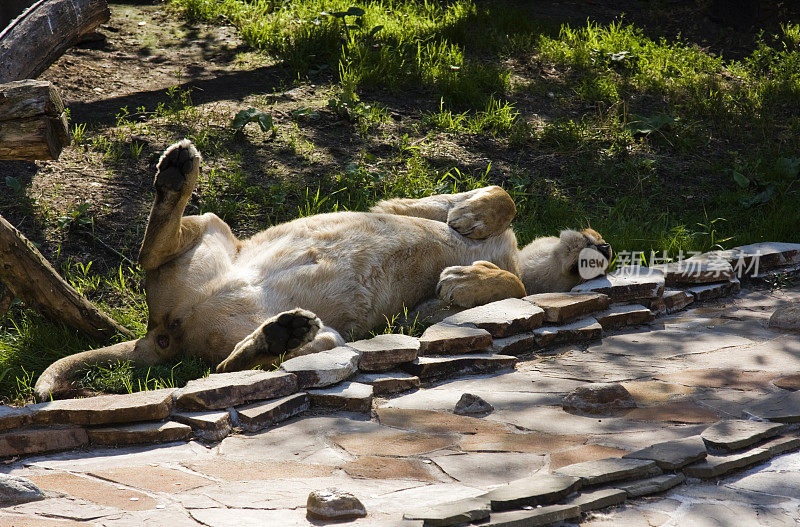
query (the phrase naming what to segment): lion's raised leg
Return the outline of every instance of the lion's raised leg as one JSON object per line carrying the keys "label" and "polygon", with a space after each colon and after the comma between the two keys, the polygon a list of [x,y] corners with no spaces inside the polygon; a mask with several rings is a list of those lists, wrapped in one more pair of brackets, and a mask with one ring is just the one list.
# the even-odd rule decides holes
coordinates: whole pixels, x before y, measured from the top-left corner
{"label": "lion's raised leg", "polygon": [[307,310],[295,309],[277,315],[269,319],[247,337],[238,343],[228,357],[217,366],[216,372],[226,372],[242,370],[260,366],[276,365],[283,359],[312,342],[323,325],[317,316]]}
{"label": "lion's raised leg", "polygon": [[195,244],[205,230],[205,226],[199,217],[181,218],[197,182],[201,157],[190,141],[184,139],[170,146],[161,157],[157,166],[157,172],[154,180],[155,198],[150,214],[145,234],[139,255],[138,262],[143,269],[151,270],[176,257]]}
{"label": "lion's raised leg", "polygon": [[437,195],[419,199],[394,199],[380,202],[370,209],[374,212],[420,217],[447,223],[452,228],[467,238],[482,239],[504,232],[509,226],[516,212],[516,208],[511,197],[500,186],[490,186],[463,193],[447,195]]}
{"label": "lion's raised leg", "polygon": [[526,294],[524,286],[518,276],[502,269],[489,261],[477,261],[468,266],[455,266],[446,268],[441,272],[436,291],[437,296],[446,303],[462,307],[468,308],[507,298],[522,298]]}

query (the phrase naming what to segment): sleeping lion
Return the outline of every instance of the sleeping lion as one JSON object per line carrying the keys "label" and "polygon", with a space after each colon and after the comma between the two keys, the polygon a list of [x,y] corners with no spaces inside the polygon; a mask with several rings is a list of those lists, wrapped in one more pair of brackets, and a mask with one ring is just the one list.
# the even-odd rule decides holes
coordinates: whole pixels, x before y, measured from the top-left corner
{"label": "sleeping lion", "polygon": [[280,360],[330,349],[344,343],[343,335],[360,337],[390,316],[435,297],[463,308],[529,293],[568,290],[581,281],[577,270],[578,254],[589,246],[610,257],[610,248],[595,230],[563,231],[559,237],[539,238],[520,251],[510,224],[517,210],[510,196],[497,185],[452,195],[438,195],[420,199],[394,199],[378,203],[370,212],[338,212],[302,218],[267,229],[246,240],[237,240],[226,223],[212,213],[183,217],[184,209],[197,183],[201,156],[187,139],[170,146],[160,158],[154,182],[155,197],[137,262],[146,271],[145,290],[149,314],[146,336],[139,339],[72,355],[55,362],[39,377],[34,390],[40,400],[77,394],[75,378],[86,365],[128,360],[139,366],[153,365],[186,352],[201,357],[223,372],[277,364]]}

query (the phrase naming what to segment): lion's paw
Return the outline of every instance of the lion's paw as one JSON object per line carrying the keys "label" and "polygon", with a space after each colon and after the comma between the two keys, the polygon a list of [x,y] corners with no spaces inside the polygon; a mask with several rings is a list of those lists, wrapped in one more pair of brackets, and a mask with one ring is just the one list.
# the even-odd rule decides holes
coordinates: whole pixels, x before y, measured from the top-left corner
{"label": "lion's paw", "polygon": [[184,139],[172,145],[165,150],[158,163],[154,184],[160,190],[179,192],[188,186],[193,190],[196,183],[201,157],[199,153],[189,140]]}
{"label": "lion's paw", "polygon": [[518,298],[525,296],[525,290],[519,278],[514,274],[504,270],[487,261],[479,261],[467,266],[456,266],[445,268],[440,275],[436,290],[437,297],[449,304],[468,308],[511,297]]}
{"label": "lion's paw", "polygon": [[452,228],[464,236],[473,239],[484,239],[490,236],[500,234],[508,228],[516,212],[516,208],[510,196],[502,188],[494,186],[476,190],[463,201],[454,206],[448,213],[447,224]]}

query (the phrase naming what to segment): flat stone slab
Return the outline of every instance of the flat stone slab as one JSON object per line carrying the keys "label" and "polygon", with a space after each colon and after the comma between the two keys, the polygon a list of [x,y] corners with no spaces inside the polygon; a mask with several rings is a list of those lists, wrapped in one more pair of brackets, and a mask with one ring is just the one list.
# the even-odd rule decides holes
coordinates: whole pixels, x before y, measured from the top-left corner
{"label": "flat stone slab", "polygon": [[661,471],[655,462],[656,461],[626,458],[608,458],[598,460],[588,461],[559,468],[555,473],[557,474],[580,478],[584,486],[596,485],[616,481],[660,475]]}
{"label": "flat stone slab", "polygon": [[800,390],[795,392],[783,393],[771,396],[753,405],[747,409],[748,413],[761,418],[784,423],[795,423],[800,422]]}
{"label": "flat stone slab", "polygon": [[585,513],[590,511],[618,505],[624,502],[627,498],[627,493],[620,489],[611,488],[609,489],[601,489],[585,491],[580,492],[575,498],[571,499],[566,503],[569,505],[577,505],[580,509],[581,513]]}
{"label": "flat stone slab", "polygon": [[562,292],[564,293],[545,293],[530,295],[523,298],[544,310],[544,323],[561,324],[568,321],[583,317],[591,313],[607,309],[611,302],[607,295],[595,293]]}
{"label": "flat stone slab", "polygon": [[686,478],[682,472],[675,474],[666,474],[617,486],[618,489],[622,490],[626,493],[628,498],[634,498],[664,492],[684,482]]}
{"label": "flat stone slab", "polygon": [[493,513],[488,522],[480,524],[484,527],[535,527],[553,524],[553,523],[579,517],[582,511],[578,505],[549,505],[547,506],[528,510]]}
{"label": "flat stone slab", "polygon": [[403,518],[407,520],[422,520],[425,526],[440,527],[444,527],[477,521],[489,518],[491,510],[488,500],[479,498],[470,498],[428,507],[423,507],[404,513]]}
{"label": "flat stone slab", "polygon": [[126,425],[88,429],[87,431],[90,443],[98,445],[126,445],[148,443],[156,443],[177,441],[189,439],[192,434],[192,428],[187,425],[171,421],[166,423],[156,422],[149,422]]}
{"label": "flat stone slab", "polygon": [[740,282],[736,279],[730,281],[700,285],[687,288],[686,291],[692,294],[695,302],[703,302],[719,298],[730,295],[737,294],[740,290]]}
{"label": "flat stone slab", "polygon": [[497,338],[493,339],[492,347],[492,351],[497,354],[510,355],[516,356],[540,350],[541,346],[539,344],[541,337],[533,332],[528,332],[501,338]]}
{"label": "flat stone slab", "polygon": [[316,407],[322,407],[340,410],[363,413],[368,413],[371,411],[373,395],[373,387],[369,385],[353,382],[345,382],[327,389],[310,390],[308,393],[311,399],[311,404]]}
{"label": "flat stone slab", "polygon": [[728,250],[713,251],[690,257],[687,261],[699,260],[709,262],[724,261],[731,264],[737,277],[741,278],[756,275],[764,271],[774,269],[778,267],[800,263],[800,244],[775,242],[762,242],[738,247]]}
{"label": "flat stone slab", "polygon": [[40,428],[17,429],[0,434],[0,457],[6,457],[74,449],[88,444],[88,437],[85,429],[76,427],[56,427]]}
{"label": "flat stone slab", "polygon": [[464,354],[483,351],[492,346],[492,335],[484,329],[466,326],[458,326],[442,323],[438,323],[427,328],[419,340],[420,345],[419,356],[432,355],[443,355]]}
{"label": "flat stone slab", "polygon": [[5,474],[0,474],[0,506],[4,507],[46,499],[45,494],[32,482],[24,478]]}
{"label": "flat stone slab", "polygon": [[658,443],[646,448],[624,455],[623,458],[629,458],[650,460],[655,461],[658,466],[663,470],[672,471],[678,470],[687,465],[703,460],[707,455],[705,443],[700,436],[691,436],[687,438]]}
{"label": "flat stone slab", "polygon": [[756,448],[751,450],[744,452],[720,456],[710,455],[702,462],[684,467],[683,471],[686,476],[703,479],[707,479],[721,476],[733,471],[752,465],[764,462],[774,456],[769,450],[762,448]]}
{"label": "flat stone slab", "polygon": [[595,292],[607,295],[612,302],[628,302],[643,299],[655,298],[660,297],[664,290],[665,282],[663,273],[655,269],[638,266],[626,266],[608,274],[585,282],[573,288],[572,292]]}
{"label": "flat stone slab", "polygon": [[353,376],[358,370],[359,353],[348,346],[342,346],[316,353],[312,353],[292,358],[281,363],[280,370],[297,375],[298,389],[303,390],[309,388],[324,387],[336,384]]}
{"label": "flat stone slab", "polygon": [[281,371],[244,370],[235,372],[212,374],[207,377],[190,381],[175,394],[178,407],[185,410],[216,410],[245,404],[255,400],[265,400],[288,395],[297,391],[297,377],[293,374]]}
{"label": "flat stone slab", "polygon": [[544,311],[531,303],[521,299],[509,298],[469,309],[443,319],[445,323],[458,326],[472,326],[486,330],[495,338],[500,338],[515,334],[527,332],[541,326],[544,316]]}
{"label": "flat stone slab", "polygon": [[34,424],[52,424],[97,425],[155,420],[165,419],[171,413],[174,389],[162,389],[160,390],[135,392],[130,394],[112,395],[106,395],[77,399],[68,399],[52,401],[30,406],[34,413]]}
{"label": "flat stone slab", "polygon": [[727,450],[738,450],[752,445],[764,439],[778,435],[786,426],[779,423],[753,421],[748,420],[721,420],[702,432],[701,437],[709,446]]}
{"label": "flat stone slab", "polygon": [[500,511],[529,506],[546,505],[561,500],[581,487],[581,479],[578,477],[553,473],[554,474],[539,474],[529,477],[513,481],[506,485],[497,488],[478,497],[490,501],[492,510]]}
{"label": "flat stone slab", "polygon": [[382,334],[366,340],[361,340],[349,343],[347,345],[360,353],[358,368],[363,371],[386,371],[404,363],[412,361],[417,358],[420,346],[418,338],[400,334]]}
{"label": "flat stone slab", "polygon": [[773,457],[789,452],[793,452],[800,449],[800,437],[792,436],[783,436],[771,440],[758,447],[765,450]]}
{"label": "flat stone slab", "polygon": [[9,430],[26,426],[32,423],[33,410],[29,406],[23,407],[13,407],[5,405],[0,405],[0,431]]}
{"label": "flat stone slab", "polygon": [[419,388],[420,384],[420,380],[417,376],[402,372],[385,372],[381,373],[364,373],[357,376],[354,381],[358,383],[370,385],[373,387],[373,394],[376,396],[384,396],[394,394]]}
{"label": "flat stone slab", "polygon": [[690,292],[681,290],[666,289],[661,298],[663,302],[666,313],[670,314],[681,310],[694,302],[694,297]]}
{"label": "flat stone slab", "polygon": [[236,415],[243,429],[250,432],[254,432],[286,420],[307,410],[310,405],[310,399],[308,393],[298,393],[276,399],[254,403],[236,408]]}
{"label": "flat stone slab", "polygon": [[452,377],[457,375],[487,373],[512,368],[516,361],[516,357],[496,354],[469,354],[471,355],[440,357],[420,357],[413,362],[402,365],[405,371],[423,380]]}
{"label": "flat stone slab", "polygon": [[687,259],[676,262],[652,266],[664,273],[665,281],[666,285],[689,284],[698,284],[714,282],[728,281],[736,277],[732,266],[727,261],[708,261]]}
{"label": "flat stone slab", "polygon": [[188,425],[192,428],[194,435],[199,439],[210,441],[218,441],[226,437],[230,432],[232,428],[230,413],[227,411],[207,411],[205,412],[173,412],[170,417],[173,421]]}
{"label": "flat stone slab", "polygon": [[768,323],[769,327],[780,330],[789,331],[800,332],[800,303],[794,303],[779,307],[771,316]]}
{"label": "flat stone slab", "polygon": [[557,326],[544,326],[533,330],[537,344],[540,348],[570,343],[583,342],[600,339],[603,333],[603,328],[594,317],[587,317]]}
{"label": "flat stone slab", "polygon": [[651,310],[641,305],[630,304],[628,305],[618,305],[612,306],[608,309],[594,314],[594,317],[604,330],[609,330],[632,325],[640,325],[647,324],[653,321],[655,317]]}

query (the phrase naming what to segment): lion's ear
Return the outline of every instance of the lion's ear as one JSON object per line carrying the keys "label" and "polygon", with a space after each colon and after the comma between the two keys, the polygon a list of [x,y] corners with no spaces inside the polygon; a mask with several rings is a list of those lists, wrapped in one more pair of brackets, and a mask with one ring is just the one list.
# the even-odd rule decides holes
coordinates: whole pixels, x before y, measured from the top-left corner
{"label": "lion's ear", "polygon": [[604,241],[602,236],[595,230],[591,228],[587,228],[582,230],[582,234],[595,238],[597,244]]}

